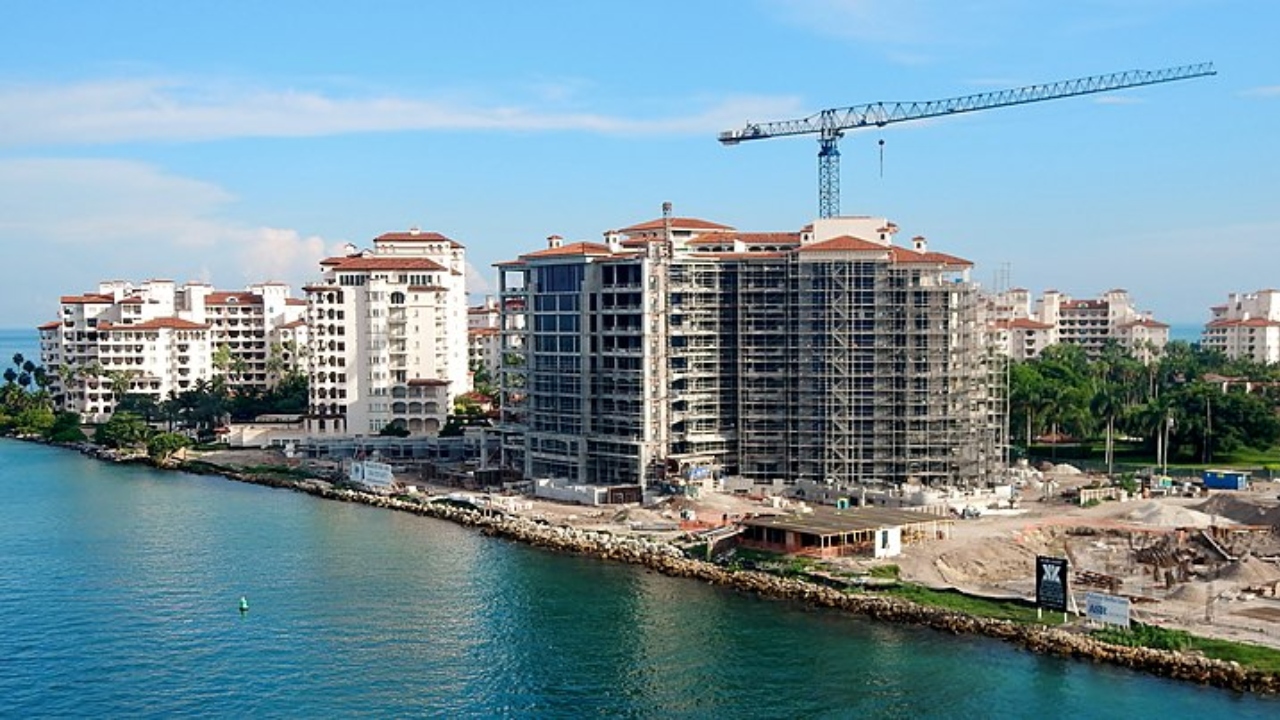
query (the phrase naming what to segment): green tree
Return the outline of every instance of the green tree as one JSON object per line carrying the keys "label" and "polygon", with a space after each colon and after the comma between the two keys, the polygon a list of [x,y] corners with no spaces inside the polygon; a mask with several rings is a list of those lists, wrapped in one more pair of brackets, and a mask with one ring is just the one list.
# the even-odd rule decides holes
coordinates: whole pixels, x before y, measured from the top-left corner
{"label": "green tree", "polygon": [[47,434],[47,439],[53,442],[68,443],[82,442],[87,439],[81,428],[81,417],[75,412],[61,412],[56,415],[53,424]]}
{"label": "green tree", "polygon": [[13,419],[13,430],[19,434],[46,437],[54,426],[55,420],[55,415],[51,407],[43,405],[33,405],[22,409]]}
{"label": "green tree", "polygon": [[95,434],[95,442],[106,447],[125,449],[134,449],[144,446],[151,433],[151,429],[142,418],[132,413],[123,412],[113,414],[107,422],[99,426]]}
{"label": "green tree", "polygon": [[153,462],[159,465],[167,464],[178,451],[190,446],[191,442],[189,438],[178,433],[162,432],[151,436],[146,442],[148,456]]}

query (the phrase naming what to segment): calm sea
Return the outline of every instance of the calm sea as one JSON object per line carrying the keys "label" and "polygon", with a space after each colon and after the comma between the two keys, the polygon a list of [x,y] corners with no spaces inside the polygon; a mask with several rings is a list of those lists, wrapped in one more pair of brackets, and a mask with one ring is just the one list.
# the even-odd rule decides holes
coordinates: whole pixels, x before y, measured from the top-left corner
{"label": "calm sea", "polygon": [[21,353],[25,360],[30,360],[36,364],[40,364],[39,341],[38,331],[32,329],[17,328],[19,329],[0,329],[0,373],[12,366],[12,359],[15,353]]}
{"label": "calm sea", "polygon": [[[491,538],[444,522],[213,478],[99,463],[65,450],[0,439],[0,717],[516,717],[747,718],[944,717],[1279,717],[1280,702],[1176,683],[1108,667],[1036,656],[996,642],[885,624],[741,594],[628,566],[559,555]],[[252,608],[243,616],[236,607],[243,595]]]}

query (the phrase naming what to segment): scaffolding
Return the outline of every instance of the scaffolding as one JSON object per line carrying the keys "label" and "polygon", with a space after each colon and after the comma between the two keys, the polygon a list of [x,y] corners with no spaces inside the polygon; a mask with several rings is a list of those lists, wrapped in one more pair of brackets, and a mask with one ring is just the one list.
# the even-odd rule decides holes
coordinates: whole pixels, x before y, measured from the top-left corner
{"label": "scaffolding", "polygon": [[[516,262],[503,268],[520,282],[502,283],[504,352],[512,356],[501,374],[503,462],[537,478],[551,472],[584,482],[661,484],[718,475],[743,477],[759,483],[812,481],[838,487],[906,484],[969,486],[992,479],[1007,459],[1005,369],[984,328],[977,286],[967,280],[968,263],[948,256],[896,248],[885,238],[862,249],[805,251],[801,232],[755,251],[693,251],[672,240],[670,227],[646,237],[640,252],[615,250],[592,257],[540,255],[532,267],[572,263],[582,267],[573,327],[580,356],[572,369],[544,366],[547,359],[568,360],[563,345],[564,303],[553,313],[547,288],[536,287],[531,266]],[[570,420],[575,402],[582,403],[575,430],[548,424]],[[582,387],[564,386],[568,374]]]}

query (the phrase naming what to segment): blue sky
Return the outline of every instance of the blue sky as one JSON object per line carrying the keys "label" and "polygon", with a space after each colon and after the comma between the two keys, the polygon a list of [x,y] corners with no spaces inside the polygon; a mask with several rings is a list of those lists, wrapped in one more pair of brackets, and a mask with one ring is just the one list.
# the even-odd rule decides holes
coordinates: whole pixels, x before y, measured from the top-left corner
{"label": "blue sky", "polygon": [[231,289],[262,278],[301,283],[316,276],[316,260],[349,241],[365,247],[379,233],[419,226],[465,243],[482,293],[494,263],[540,247],[549,234],[597,241],[605,230],[655,218],[666,200],[677,212],[753,231],[796,230],[817,215],[816,141],[806,136],[723,147],[715,135],[748,122],[788,119],[826,108],[880,101],[925,100],[1118,71],[1214,61],[1218,76],[852,133],[842,141],[842,212],[886,216],[936,249],[972,259],[975,279],[1086,297],[1119,286],[1168,323],[1199,323],[1228,293],[1280,286],[1280,54],[1275,39],[1280,3],[1195,0],[1083,0],[1067,3],[1002,0],[783,0],[459,2],[58,1],[8,3],[0,29],[0,246],[9,257],[0,327],[30,326],[54,317],[58,295],[89,290],[102,278],[207,280]]}

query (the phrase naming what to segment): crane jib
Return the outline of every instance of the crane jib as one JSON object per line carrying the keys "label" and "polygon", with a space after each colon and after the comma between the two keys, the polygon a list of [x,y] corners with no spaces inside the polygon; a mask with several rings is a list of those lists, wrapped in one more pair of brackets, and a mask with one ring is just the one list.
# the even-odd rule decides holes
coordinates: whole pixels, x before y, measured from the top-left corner
{"label": "crane jib", "polygon": [[827,109],[800,119],[747,124],[743,129],[721,132],[717,138],[723,144],[734,145],[744,141],[807,134],[818,134],[821,146],[819,167],[820,217],[828,217],[838,214],[838,152],[834,145],[845,130],[884,126],[896,123],[1130,88],[1214,75],[1216,71],[1210,62],[1148,71],[1132,70],[931,101],[879,102],[848,107]]}

